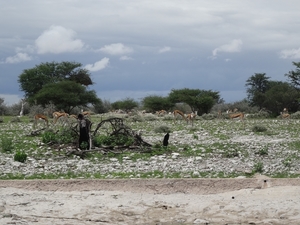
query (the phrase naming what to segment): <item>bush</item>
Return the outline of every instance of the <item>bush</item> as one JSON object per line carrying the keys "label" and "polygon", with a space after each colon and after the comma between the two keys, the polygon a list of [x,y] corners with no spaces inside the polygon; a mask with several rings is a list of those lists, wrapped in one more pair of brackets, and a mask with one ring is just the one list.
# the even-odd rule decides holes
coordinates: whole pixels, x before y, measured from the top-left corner
{"label": "bush", "polygon": [[211,120],[216,118],[216,114],[210,114],[212,113],[208,114],[203,114],[201,117],[205,120]]}
{"label": "bush", "polygon": [[18,117],[16,116],[11,118],[11,122],[15,123],[16,122],[21,122],[21,119]]}
{"label": "bush", "polygon": [[3,123],[4,121],[3,117],[0,117],[0,123]]}
{"label": "bush", "polygon": [[271,115],[267,112],[263,111],[261,112],[250,114],[247,115],[247,118],[252,119],[258,119],[269,118],[270,116]]}
{"label": "bush", "polygon": [[14,157],[14,161],[17,161],[23,163],[25,162],[27,158],[27,154],[23,151],[18,150],[15,154]]}
{"label": "bush", "polygon": [[300,111],[298,111],[296,112],[292,114],[291,113],[291,118],[294,119],[300,119]]}
{"label": "bush", "polygon": [[144,116],[145,121],[153,121],[157,120],[157,116],[156,116],[152,114],[149,114]]}
{"label": "bush", "polygon": [[171,129],[167,126],[164,125],[154,128],[154,132],[159,133],[170,133],[171,131]]}
{"label": "bush", "polygon": [[42,137],[42,141],[43,143],[47,143],[56,142],[57,140],[56,134],[51,131],[47,131],[43,133]]}
{"label": "bush", "polygon": [[93,140],[94,146],[98,147],[105,146],[129,146],[133,144],[134,140],[134,138],[129,136],[122,135],[110,136],[101,135],[99,136],[95,136]]}
{"label": "bush", "polygon": [[2,152],[11,152],[13,148],[13,142],[11,138],[3,137],[2,136],[1,141]]}
{"label": "bush", "polygon": [[261,125],[255,125],[252,129],[253,132],[263,132],[267,131],[267,128]]}

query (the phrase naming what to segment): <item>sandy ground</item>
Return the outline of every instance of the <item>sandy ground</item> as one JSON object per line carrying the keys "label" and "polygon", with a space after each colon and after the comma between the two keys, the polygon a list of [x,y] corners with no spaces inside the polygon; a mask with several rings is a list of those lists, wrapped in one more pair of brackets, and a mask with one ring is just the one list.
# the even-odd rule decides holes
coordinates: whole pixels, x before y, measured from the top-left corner
{"label": "sandy ground", "polygon": [[155,179],[109,180],[44,180],[0,181],[0,224],[41,224],[45,225],[102,224],[215,224],[226,224],[230,225],[237,224],[300,224],[300,179],[271,179],[260,175],[255,178],[247,179],[242,178],[228,179]]}

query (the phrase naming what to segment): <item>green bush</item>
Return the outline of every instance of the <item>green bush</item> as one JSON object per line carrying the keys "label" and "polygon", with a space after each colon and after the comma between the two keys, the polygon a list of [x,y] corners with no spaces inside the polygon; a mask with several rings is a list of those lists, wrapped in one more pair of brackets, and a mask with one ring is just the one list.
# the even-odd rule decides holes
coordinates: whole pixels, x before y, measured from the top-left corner
{"label": "green bush", "polygon": [[18,150],[15,154],[14,157],[14,161],[22,162],[23,163],[25,162],[27,158],[27,154],[23,151]]}
{"label": "green bush", "polygon": [[99,136],[95,136],[93,140],[94,146],[98,147],[105,146],[124,146],[122,145],[128,146],[132,145],[134,142],[134,138],[129,136],[122,135],[110,136],[101,135]]}
{"label": "green bush", "polygon": [[61,144],[63,144],[72,143],[77,136],[75,138],[75,132],[73,131],[69,128],[62,128],[56,135],[56,141]]}
{"label": "green bush", "polygon": [[2,136],[1,141],[2,152],[11,152],[13,149],[13,142],[11,138],[3,137]]}
{"label": "green bush", "polygon": [[170,133],[171,131],[171,129],[167,126],[164,125],[154,128],[154,132],[159,133]]}
{"label": "green bush", "polygon": [[252,129],[253,132],[263,132],[267,131],[267,128],[261,125],[254,125]]}
{"label": "green bush", "polygon": [[45,143],[57,142],[57,138],[56,134],[51,131],[47,131],[43,133],[42,136],[42,142]]}

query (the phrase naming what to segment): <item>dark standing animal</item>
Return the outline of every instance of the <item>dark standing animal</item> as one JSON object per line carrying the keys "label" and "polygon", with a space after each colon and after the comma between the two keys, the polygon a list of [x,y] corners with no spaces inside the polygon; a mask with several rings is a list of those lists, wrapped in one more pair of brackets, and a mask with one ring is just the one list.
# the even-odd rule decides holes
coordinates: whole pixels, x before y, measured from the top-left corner
{"label": "dark standing animal", "polygon": [[167,147],[168,146],[169,134],[168,132],[164,137],[163,144],[163,146]]}

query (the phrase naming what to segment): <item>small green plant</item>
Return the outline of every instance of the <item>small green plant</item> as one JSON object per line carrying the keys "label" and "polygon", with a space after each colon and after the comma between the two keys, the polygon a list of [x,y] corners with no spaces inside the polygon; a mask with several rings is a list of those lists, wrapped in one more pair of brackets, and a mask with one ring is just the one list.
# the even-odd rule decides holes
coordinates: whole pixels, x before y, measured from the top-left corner
{"label": "small green plant", "polygon": [[14,161],[17,161],[23,163],[25,162],[27,158],[27,154],[23,151],[18,150],[15,154],[14,157]]}
{"label": "small green plant", "polygon": [[263,163],[261,162],[257,162],[259,163],[254,164],[253,171],[255,173],[262,173],[263,171]]}
{"label": "small green plant", "polygon": [[282,161],[283,165],[286,167],[290,167],[292,162],[292,159],[289,157],[288,157]]}
{"label": "small green plant", "polygon": [[239,153],[237,149],[232,149],[225,151],[224,156],[224,157],[228,158],[232,158],[240,156],[239,155]]}
{"label": "small green plant", "polygon": [[254,125],[252,129],[253,132],[263,132],[267,131],[267,128],[265,126],[259,125]]}
{"label": "small green plant", "polygon": [[3,152],[11,152],[13,149],[13,142],[11,138],[6,137],[2,137],[1,140],[2,153]]}
{"label": "small green plant", "polygon": [[56,142],[57,140],[56,134],[51,131],[47,131],[43,133],[42,137],[42,141],[43,143],[47,143]]}
{"label": "small green plant", "polygon": [[80,148],[83,149],[87,149],[88,145],[88,143],[87,142],[83,142],[80,144]]}
{"label": "small green plant", "polygon": [[268,155],[268,150],[265,146],[265,148],[260,149],[256,154],[263,156],[264,155]]}

